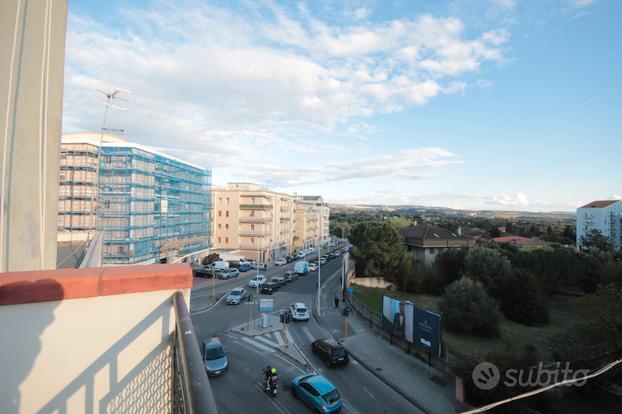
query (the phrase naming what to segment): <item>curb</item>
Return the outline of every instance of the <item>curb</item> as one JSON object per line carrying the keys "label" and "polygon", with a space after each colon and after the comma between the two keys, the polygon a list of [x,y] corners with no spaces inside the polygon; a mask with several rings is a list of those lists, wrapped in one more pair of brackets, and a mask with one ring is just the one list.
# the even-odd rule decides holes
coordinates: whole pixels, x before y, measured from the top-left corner
{"label": "curb", "polygon": [[220,297],[217,301],[210,305],[206,308],[198,310],[191,311],[190,314],[191,316],[194,315],[206,312],[208,311],[217,305],[219,305],[217,304],[229,294],[227,293],[226,293]]}
{"label": "curb", "polygon": [[432,414],[432,410],[431,412],[418,401],[409,395],[400,387],[391,380],[384,375],[379,372],[372,367],[359,356],[354,353],[348,348],[348,354],[351,356],[359,363],[371,373],[378,378],[403,397],[422,411],[427,414]]}
{"label": "curb", "polygon": [[[278,352],[284,357],[292,363],[299,365],[300,365],[305,368],[309,366],[306,360],[300,360],[292,356],[285,351],[280,347],[274,349]],[[296,349],[302,356],[302,354],[296,345]]]}

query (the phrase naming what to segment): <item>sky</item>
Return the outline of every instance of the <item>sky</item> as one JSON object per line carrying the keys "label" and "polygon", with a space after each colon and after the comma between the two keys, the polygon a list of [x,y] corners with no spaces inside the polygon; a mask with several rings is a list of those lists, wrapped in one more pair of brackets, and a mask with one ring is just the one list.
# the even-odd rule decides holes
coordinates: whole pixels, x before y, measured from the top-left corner
{"label": "sky", "polygon": [[622,1],[616,0],[419,0],[278,2],[274,1],[142,1],[114,0],[103,2],[72,0],[69,4],[66,50],[63,131],[100,130],[105,106],[97,90],[126,89],[110,112],[106,128],[124,129],[128,139],[211,169],[214,187],[233,181],[255,182],[273,190],[299,194],[318,194],[331,203],[410,204],[458,208],[536,211],[571,211],[592,200],[622,198],[622,42]]}

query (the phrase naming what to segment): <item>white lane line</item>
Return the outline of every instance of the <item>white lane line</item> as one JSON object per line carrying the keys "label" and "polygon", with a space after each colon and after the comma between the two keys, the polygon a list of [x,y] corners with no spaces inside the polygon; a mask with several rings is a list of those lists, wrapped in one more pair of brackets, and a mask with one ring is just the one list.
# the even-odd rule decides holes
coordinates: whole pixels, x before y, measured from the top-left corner
{"label": "white lane line", "polygon": [[294,340],[289,331],[287,331],[286,334],[286,336],[289,342],[292,343],[294,342]]}
{"label": "white lane line", "polygon": [[306,335],[310,342],[312,342],[314,341],[314,337],[312,335],[309,331],[307,327],[302,327],[302,330],[305,335]]}
{"label": "white lane line", "polygon": [[256,336],[252,338],[258,340],[272,347],[277,347],[280,345],[276,343],[267,339],[267,338],[260,336]]}
{"label": "white lane line", "polygon": [[280,346],[282,346],[284,343],[282,338],[280,332],[276,331],[274,334],[276,338],[279,345]]}
{"label": "white lane line", "polygon": [[350,359],[349,363],[355,365],[359,365],[359,362],[353,359]]}
{"label": "white lane line", "polygon": [[376,397],[366,388],[365,387],[361,387],[363,391],[364,391],[369,395],[375,400],[378,401]]}
{"label": "white lane line", "polygon": [[342,404],[350,410],[351,412],[360,414],[354,407],[345,400],[342,397]]}
{"label": "white lane line", "polygon": [[266,395],[266,397],[280,412],[284,414],[288,414],[288,412],[283,409],[275,400],[274,397],[269,396],[265,391],[263,384],[261,384],[255,383],[257,389]]}
{"label": "white lane line", "polygon": [[269,348],[257,342],[256,342],[249,338],[245,337],[244,337],[242,338],[241,338],[243,342],[247,342],[246,343],[263,350],[266,352],[271,353],[275,351],[273,348]]}

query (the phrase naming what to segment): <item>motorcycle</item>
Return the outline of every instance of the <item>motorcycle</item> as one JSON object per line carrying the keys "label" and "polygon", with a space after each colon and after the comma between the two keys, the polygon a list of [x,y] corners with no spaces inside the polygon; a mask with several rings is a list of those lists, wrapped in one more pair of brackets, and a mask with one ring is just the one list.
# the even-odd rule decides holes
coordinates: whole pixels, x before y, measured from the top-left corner
{"label": "motorcycle", "polygon": [[275,375],[269,375],[269,369],[264,369],[263,371],[265,378],[265,386],[264,391],[267,393],[271,393],[269,394],[273,396],[271,397],[276,397],[278,392],[278,377],[275,373]]}

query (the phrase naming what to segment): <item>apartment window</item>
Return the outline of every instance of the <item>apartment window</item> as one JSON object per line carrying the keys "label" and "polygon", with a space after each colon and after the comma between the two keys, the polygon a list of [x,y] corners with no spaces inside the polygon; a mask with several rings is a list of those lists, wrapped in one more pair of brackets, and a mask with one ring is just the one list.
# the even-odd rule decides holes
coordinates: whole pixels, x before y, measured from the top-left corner
{"label": "apartment window", "polygon": [[255,211],[253,210],[251,210],[250,215],[252,217],[256,216],[255,215]]}
{"label": "apartment window", "polygon": [[255,229],[255,228],[254,224],[251,224],[251,231],[254,231]]}
{"label": "apartment window", "polygon": [[219,205],[222,204],[222,199],[220,196],[218,199],[218,203]]}
{"label": "apartment window", "polygon": [[225,203],[228,205],[230,201],[231,200],[227,197],[225,200]]}
{"label": "apartment window", "polygon": [[229,229],[229,224],[225,224],[225,228],[228,229]]}
{"label": "apartment window", "polygon": [[254,244],[255,240],[254,242],[254,238],[251,238],[251,244]]}
{"label": "apartment window", "polygon": [[218,216],[221,217],[222,216],[222,212],[220,209],[218,212]]}
{"label": "apartment window", "polygon": [[227,209],[226,214],[226,215],[224,216],[229,217],[229,212]]}
{"label": "apartment window", "polygon": [[253,198],[255,197],[251,198],[251,203],[254,204],[255,204],[255,198]]}
{"label": "apartment window", "polygon": [[218,237],[217,241],[220,245],[221,241],[221,237]]}
{"label": "apartment window", "polygon": [[222,226],[221,223],[219,223],[218,226],[219,230]]}
{"label": "apartment window", "polygon": [[228,244],[229,242],[229,241],[228,237],[225,237],[225,244]]}

